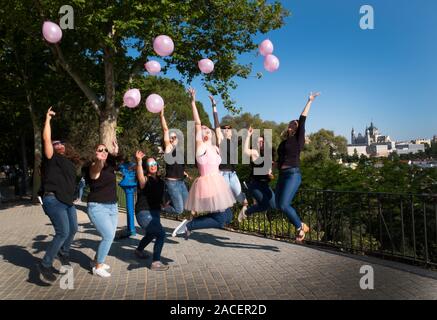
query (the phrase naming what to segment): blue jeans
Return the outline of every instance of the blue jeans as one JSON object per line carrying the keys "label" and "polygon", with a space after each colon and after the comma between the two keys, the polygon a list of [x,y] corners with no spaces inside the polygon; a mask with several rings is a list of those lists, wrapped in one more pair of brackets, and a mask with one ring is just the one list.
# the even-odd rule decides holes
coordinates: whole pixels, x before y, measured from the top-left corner
{"label": "blue jeans", "polygon": [[250,193],[256,200],[257,204],[249,207],[246,212],[246,215],[250,215],[258,212],[262,212],[271,209],[275,209],[276,207],[275,199],[275,195],[273,191],[270,187],[268,183],[263,181],[252,180],[248,187]]}
{"label": "blue jeans", "polygon": [[191,231],[192,230],[202,229],[215,228],[222,229],[228,223],[232,223],[233,214],[230,208],[229,208],[222,212],[216,212],[194,218],[187,224],[187,229]]}
{"label": "blue jeans", "polygon": [[138,246],[137,251],[143,251],[146,246],[154,239],[156,239],[155,241],[153,253],[153,261],[160,261],[161,255],[162,250],[164,245],[166,234],[161,224],[160,219],[160,210],[152,210],[148,211],[146,210],[142,210],[136,214],[137,221],[140,226],[145,230],[146,234],[141,240]]}
{"label": "blue jeans", "polygon": [[43,198],[43,209],[45,213],[49,218],[55,230],[55,235],[52,241],[48,246],[46,253],[43,258],[42,263],[43,267],[51,267],[54,259],[59,252],[64,255],[69,256],[70,247],[76,232],[78,231],[77,215],[75,206],[70,206],[61,202],[53,195],[48,195]]}
{"label": "blue jeans", "polygon": [[100,264],[104,263],[105,259],[108,254],[113,241],[114,240],[118,222],[118,208],[117,203],[104,203],[88,202],[88,214],[91,221],[102,238],[102,240],[99,245],[96,256],[96,262]]}
{"label": "blue jeans", "polygon": [[221,175],[223,176],[225,180],[228,184],[231,189],[234,196],[239,203],[244,203],[242,202],[246,199],[245,195],[242,191],[241,184],[237,175],[235,171],[220,171]]}
{"label": "blue jeans", "polygon": [[167,207],[163,209],[164,212],[172,214],[182,214],[184,211],[184,206],[188,197],[188,191],[185,182],[182,180],[170,180],[166,179],[165,182],[168,194],[172,203],[172,206]]}
{"label": "blue jeans", "polygon": [[291,205],[293,199],[301,183],[301,176],[300,169],[296,167],[285,169],[280,170],[278,181],[276,187],[276,204],[277,208],[284,212],[291,223],[297,228],[301,228],[301,221],[295,210]]}

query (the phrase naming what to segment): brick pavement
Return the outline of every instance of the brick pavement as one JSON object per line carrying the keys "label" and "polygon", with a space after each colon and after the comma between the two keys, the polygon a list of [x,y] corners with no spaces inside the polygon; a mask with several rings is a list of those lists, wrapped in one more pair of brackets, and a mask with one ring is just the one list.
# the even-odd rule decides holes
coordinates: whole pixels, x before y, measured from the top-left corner
{"label": "brick pavement", "polygon": [[[139,261],[134,258],[133,252],[141,236],[114,242],[107,261],[112,268],[112,278],[102,279],[90,274],[89,262],[98,243],[99,238],[84,212],[78,210],[79,230],[74,241],[71,257],[75,278],[73,291],[60,289],[59,279],[52,287],[40,280],[34,264],[43,256],[44,251],[54,232],[40,205],[26,206],[22,205],[0,210],[0,299],[222,299],[284,299],[288,300],[307,299],[437,299],[437,272],[396,263],[388,263],[378,259],[361,257],[318,249],[313,246],[297,245],[244,234],[212,229],[195,231],[188,242],[182,238],[171,238],[170,233],[178,222],[169,220],[162,220],[168,235],[162,254],[163,261],[171,267],[167,272],[154,272],[149,269],[151,260]],[[373,265],[375,277],[375,290],[361,290],[359,286],[360,268],[364,264]],[[126,215],[120,214],[119,226],[125,226]],[[151,252],[152,244],[145,249]],[[60,265],[56,260],[55,267],[59,269]]]}

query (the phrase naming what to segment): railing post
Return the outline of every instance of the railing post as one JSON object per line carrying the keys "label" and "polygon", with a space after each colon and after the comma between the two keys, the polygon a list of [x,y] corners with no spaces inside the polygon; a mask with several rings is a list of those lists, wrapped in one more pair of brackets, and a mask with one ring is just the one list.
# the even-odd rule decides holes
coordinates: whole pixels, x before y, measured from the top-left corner
{"label": "railing post", "polygon": [[401,197],[400,209],[401,219],[401,224],[402,242],[402,254],[405,258],[405,234],[404,225],[403,208],[403,198]]}
{"label": "railing post", "polygon": [[414,258],[415,262],[417,258],[416,246],[416,242],[415,227],[414,210],[414,199],[412,194],[411,197],[411,209],[412,223],[413,241]]}
{"label": "railing post", "polygon": [[427,231],[427,227],[426,210],[426,202],[423,203],[423,209],[424,223],[424,227],[425,245],[425,254],[426,264],[430,263],[429,262],[428,246]]}

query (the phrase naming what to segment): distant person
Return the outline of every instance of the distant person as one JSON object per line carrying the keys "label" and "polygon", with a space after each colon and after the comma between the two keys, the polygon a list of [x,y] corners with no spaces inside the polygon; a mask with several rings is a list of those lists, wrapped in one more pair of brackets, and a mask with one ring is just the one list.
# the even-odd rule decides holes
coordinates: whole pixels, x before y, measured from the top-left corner
{"label": "distant person", "polygon": [[44,151],[42,183],[43,189],[42,199],[44,212],[50,219],[55,231],[55,236],[48,246],[45,254],[42,260],[37,266],[40,273],[44,279],[53,283],[56,279],[52,265],[53,261],[57,255],[63,265],[70,265],[69,258],[70,247],[78,227],[76,209],[73,203],[75,194],[76,180],[76,168],[80,165],[80,161],[79,157],[71,146],[59,140],[52,141],[51,136],[51,120],[55,113],[50,106],[47,112],[43,133],[43,141]]}
{"label": "distant person", "polygon": [[312,103],[320,93],[310,93],[306,106],[300,116],[299,120],[293,120],[289,122],[288,128],[284,139],[278,147],[278,162],[279,176],[276,188],[276,204],[277,208],[284,212],[289,220],[295,227],[297,231],[296,241],[300,242],[303,241],[307,232],[309,232],[309,228],[306,224],[302,222],[292,205],[292,201],[301,183],[300,160],[300,155],[305,143],[305,122]]}
{"label": "distant person", "polygon": [[77,204],[82,202],[83,192],[84,194],[84,189],[86,185],[86,181],[84,175],[82,175],[77,185],[77,197],[75,201]]}

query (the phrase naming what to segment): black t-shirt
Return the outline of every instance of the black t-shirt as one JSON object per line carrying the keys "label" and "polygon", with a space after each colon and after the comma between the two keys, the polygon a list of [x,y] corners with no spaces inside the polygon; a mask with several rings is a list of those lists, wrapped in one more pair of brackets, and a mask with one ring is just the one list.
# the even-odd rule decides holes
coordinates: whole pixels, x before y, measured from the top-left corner
{"label": "black t-shirt", "polygon": [[[172,165],[166,163],[166,178],[181,179],[185,178],[184,177],[185,166],[182,162],[182,164],[177,163],[171,164]],[[176,158],[176,148],[174,148],[172,152],[172,157]]]}
{"label": "black t-shirt", "polygon": [[305,142],[305,123],[306,117],[301,115],[299,119],[299,125],[297,131],[295,135],[289,137],[281,142],[278,148],[278,167],[280,170],[282,166],[295,167],[300,167],[300,154],[304,146]]}
{"label": "black t-shirt", "polygon": [[[272,168],[271,164],[265,167],[264,166],[265,161],[267,161],[267,163],[271,163],[273,158],[274,158],[274,151],[272,148],[272,153],[271,158],[268,154],[266,158],[263,151],[260,152],[260,157],[264,157],[266,159],[260,163],[256,164],[252,159],[250,160],[251,170],[251,179],[259,181],[269,182],[271,179],[269,173]],[[254,172],[255,168],[261,168],[263,174],[257,175]],[[260,161],[258,157],[258,161],[256,162]]]}
{"label": "black t-shirt", "polygon": [[137,213],[142,210],[160,210],[164,195],[164,181],[159,177],[154,178],[150,176],[147,179],[146,184],[142,190],[138,184],[137,191],[137,200],[135,208],[135,212]]}
{"label": "black t-shirt", "polygon": [[117,202],[116,187],[116,175],[117,165],[114,156],[108,155],[105,165],[101,171],[98,179],[91,179],[90,174],[90,167],[87,168],[86,173],[86,180],[89,185],[90,189],[90,193],[88,195],[88,202],[107,203],[113,203]]}
{"label": "black t-shirt", "polygon": [[224,171],[236,171],[235,164],[232,164],[231,153],[231,147],[233,147],[233,145],[231,139],[224,138],[220,145],[220,150],[225,147],[224,144],[226,144],[226,157],[223,153],[222,156],[222,162],[219,166],[219,170]]}
{"label": "black t-shirt", "polygon": [[44,158],[42,172],[42,184],[44,192],[53,192],[58,200],[68,205],[72,205],[75,198],[76,180],[76,169],[74,163],[64,156],[54,153],[51,159]]}

